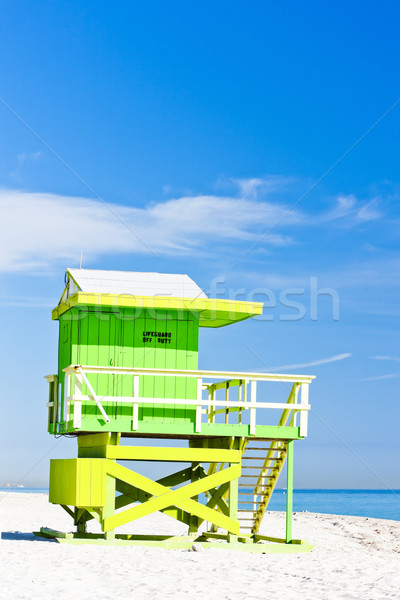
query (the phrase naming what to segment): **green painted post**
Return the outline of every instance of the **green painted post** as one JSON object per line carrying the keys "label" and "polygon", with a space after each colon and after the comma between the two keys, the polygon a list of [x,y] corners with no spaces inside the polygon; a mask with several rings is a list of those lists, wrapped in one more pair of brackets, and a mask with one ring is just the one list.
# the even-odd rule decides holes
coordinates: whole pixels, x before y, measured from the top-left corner
{"label": "green painted post", "polygon": [[[229,517],[237,521],[238,515],[238,478],[229,481]],[[238,541],[238,536],[232,533],[228,533],[228,541],[235,543]],[[231,462],[229,466],[234,466]]]}
{"label": "green painted post", "polygon": [[286,543],[291,543],[292,539],[292,522],[293,500],[293,440],[289,440],[287,443],[287,481],[286,504]]}

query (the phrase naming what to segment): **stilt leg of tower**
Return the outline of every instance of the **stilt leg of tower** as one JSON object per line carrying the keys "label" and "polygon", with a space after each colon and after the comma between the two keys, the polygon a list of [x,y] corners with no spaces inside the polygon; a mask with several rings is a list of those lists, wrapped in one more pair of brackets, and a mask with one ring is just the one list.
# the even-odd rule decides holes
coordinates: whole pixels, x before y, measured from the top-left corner
{"label": "stilt leg of tower", "polygon": [[[198,531],[198,518],[195,514],[190,514],[189,523],[188,533],[192,536],[196,536]],[[191,482],[193,483],[199,479],[199,475],[200,463],[198,462],[193,462],[191,466]],[[198,502],[198,495],[197,495],[192,498],[195,502]]]}
{"label": "stilt leg of tower", "polygon": [[[229,482],[229,515],[231,519],[237,521],[238,499],[238,479],[234,479]],[[237,534],[228,533],[228,540],[233,543],[237,542],[238,538]]]}
{"label": "stilt leg of tower", "polygon": [[287,441],[287,481],[286,504],[286,543],[292,543],[292,524],[293,502],[293,441]]}
{"label": "stilt leg of tower", "polygon": [[[116,479],[107,473],[105,478],[106,490],[106,504],[103,510],[103,523],[108,519],[113,517],[115,512],[115,505],[116,497],[115,499],[116,487]],[[115,540],[115,533],[114,529],[110,529],[105,532],[105,540]]]}

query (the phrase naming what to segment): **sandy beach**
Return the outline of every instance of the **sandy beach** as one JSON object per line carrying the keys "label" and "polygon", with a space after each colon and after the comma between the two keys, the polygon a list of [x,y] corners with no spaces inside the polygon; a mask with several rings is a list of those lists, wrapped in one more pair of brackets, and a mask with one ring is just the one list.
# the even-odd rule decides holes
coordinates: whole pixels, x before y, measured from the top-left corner
{"label": "sandy beach", "polygon": [[[71,531],[71,519],[57,506],[49,505],[46,494],[12,493],[0,495],[2,539],[0,543],[1,563],[1,580],[0,599],[55,598],[105,599],[112,598],[217,598],[233,600],[245,598],[251,600],[271,598],[290,599],[301,597],[308,599],[379,599],[400,597],[400,522],[368,518],[307,513],[297,513],[294,517],[294,535],[316,545],[312,553],[293,555],[250,554],[212,549],[197,551],[87,545],[74,546],[36,538],[31,532],[45,526]],[[136,522],[134,533],[185,534],[185,527],[161,513]],[[262,533],[281,535],[284,528],[284,513],[271,513],[264,518]]]}

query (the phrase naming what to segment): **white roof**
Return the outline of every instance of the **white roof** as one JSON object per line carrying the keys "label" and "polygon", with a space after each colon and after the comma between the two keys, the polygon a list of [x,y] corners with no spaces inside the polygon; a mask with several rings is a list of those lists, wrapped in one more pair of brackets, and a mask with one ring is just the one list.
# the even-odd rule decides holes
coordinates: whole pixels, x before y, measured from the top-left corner
{"label": "white roof", "polygon": [[79,288],[78,291],[93,293],[119,294],[139,296],[166,296],[178,298],[207,298],[206,294],[202,291],[188,275],[184,274],[170,274],[145,272],[112,271],[100,270],[78,269],[67,269]]}

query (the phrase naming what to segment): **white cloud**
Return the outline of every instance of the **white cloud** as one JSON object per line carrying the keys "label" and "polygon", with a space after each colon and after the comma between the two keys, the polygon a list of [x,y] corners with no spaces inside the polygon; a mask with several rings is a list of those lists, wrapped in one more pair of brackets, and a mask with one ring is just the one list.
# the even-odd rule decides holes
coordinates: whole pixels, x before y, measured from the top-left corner
{"label": "white cloud", "polygon": [[275,175],[269,175],[262,178],[231,178],[227,181],[221,181],[218,183],[232,183],[238,187],[240,196],[246,198],[250,198],[254,199],[264,195],[272,194],[278,192],[282,194],[283,191],[294,183],[293,178],[286,177]]}
{"label": "white cloud", "polygon": [[[255,240],[263,228],[273,225],[286,210],[283,205],[240,198],[207,195],[183,197],[149,205],[143,209],[111,204],[109,209],[102,201],[83,198],[18,191],[0,190],[0,271],[16,271],[46,268],[58,262],[77,262],[82,247],[86,258],[113,253],[148,253],[152,249],[157,253],[199,252],[212,241],[216,245],[220,243]],[[274,232],[265,238],[265,243],[276,246],[291,244],[291,237]],[[293,225],[302,221],[302,215],[293,211],[285,223]]]}
{"label": "white cloud", "polygon": [[291,369],[299,369],[304,368],[326,364],[335,362],[343,360],[348,358],[353,355],[350,353],[343,353],[328,358],[320,359],[315,360],[307,363],[299,363],[295,364],[281,365],[268,370],[276,372],[280,370]]}
{"label": "white cloud", "polygon": [[319,217],[319,221],[326,222],[337,220],[342,220],[347,226],[380,219],[383,216],[377,207],[378,201],[375,199],[364,203],[358,200],[355,195],[352,194],[348,195],[339,195],[336,199],[336,206],[333,210],[326,213]]}
{"label": "white cloud", "polygon": [[400,357],[386,356],[377,355],[377,356],[370,357],[372,358],[370,359],[377,360],[387,360],[391,361],[400,362]]}
{"label": "white cloud", "polygon": [[374,381],[390,379],[396,378],[400,377],[400,374],[398,373],[393,373],[389,374],[367,378],[360,380],[364,382],[370,381]]}
{"label": "white cloud", "polygon": [[[334,200],[334,208],[320,214],[309,215],[304,220],[304,225],[315,226],[319,226],[323,223],[327,223],[336,221],[342,225],[349,227],[356,226],[369,221],[374,221],[379,219],[383,216],[381,212],[378,208],[379,200],[375,198],[365,201],[359,199],[353,194],[339,194]],[[247,199],[260,199],[266,196],[270,197],[278,194],[281,198],[285,197],[289,208],[299,199],[303,197],[304,191],[300,191],[299,186],[299,182],[293,178],[270,175],[264,178],[231,179],[223,181],[225,184],[230,182],[238,187],[240,196]],[[291,212],[290,210],[283,220],[290,218]]]}
{"label": "white cloud", "polygon": [[370,201],[359,208],[356,216],[359,221],[371,221],[380,219],[382,217],[382,213],[378,211],[376,207],[377,205],[376,201]]}
{"label": "white cloud", "polygon": [[[87,261],[102,255],[121,253],[142,253],[171,254],[184,253],[203,254],[205,250],[242,242],[252,244],[262,238],[262,246],[281,247],[295,243],[292,237],[281,230],[306,225],[319,227],[322,221],[348,217],[354,221],[354,215],[360,220],[367,220],[374,215],[368,205],[361,206],[353,196],[338,198],[339,206],[332,212],[318,218],[306,215],[297,210],[289,210],[287,205],[267,198],[277,191],[283,191],[291,183],[289,178],[269,176],[260,178],[229,180],[236,186],[236,195],[186,195],[138,208],[122,205],[106,204],[100,200],[51,194],[33,193],[15,190],[0,190],[0,272],[23,271],[48,268],[59,263],[77,262],[82,248]],[[22,153],[19,158],[22,164],[24,160],[39,158],[40,153]],[[271,228],[270,234],[263,233]]]}

